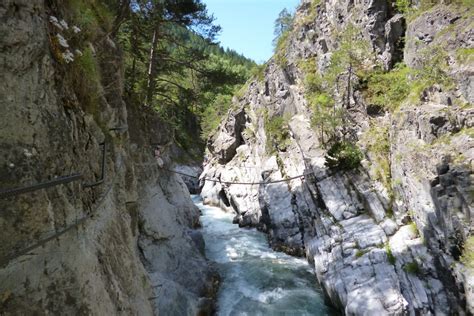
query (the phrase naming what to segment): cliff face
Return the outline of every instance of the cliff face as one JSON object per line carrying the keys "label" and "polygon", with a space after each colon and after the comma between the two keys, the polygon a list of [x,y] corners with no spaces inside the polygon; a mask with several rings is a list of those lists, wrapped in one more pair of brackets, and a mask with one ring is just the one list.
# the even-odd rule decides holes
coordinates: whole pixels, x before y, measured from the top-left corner
{"label": "cliff face", "polygon": [[[73,22],[75,16],[65,1],[11,1],[0,3],[1,30],[0,49],[0,105],[0,172],[3,189],[17,188],[77,173],[83,175],[80,180],[7,198],[0,199],[0,311],[1,315],[40,314],[149,315],[161,312],[178,315],[210,312],[217,279],[216,274],[204,257],[202,238],[199,231],[199,212],[190,199],[184,183],[179,177],[160,171],[153,156],[154,146],[161,145],[164,163],[171,164],[172,137],[166,133],[166,125],[152,113],[124,102],[121,51],[98,21],[97,33],[85,37]],[[102,147],[105,141],[105,176],[102,182],[90,187],[101,179]]]}
{"label": "cliff face", "polygon": [[[373,0],[369,1],[303,1],[296,13],[294,25],[283,51],[268,62],[261,79],[252,80],[243,95],[234,99],[234,107],[209,142],[208,162],[202,176],[226,181],[265,182],[309,173],[306,177],[281,183],[246,186],[203,181],[202,193],[205,203],[218,205],[236,213],[235,222],[242,226],[254,226],[268,233],[270,243],[273,248],[297,255],[305,255],[314,266],[317,277],[333,303],[348,314],[458,314],[473,313],[473,272],[459,262],[464,243],[472,232],[473,222],[472,174],[474,153],[472,136],[473,116],[473,58],[458,58],[461,51],[472,49],[472,8],[455,5],[438,5],[406,21],[404,15],[396,14],[389,1]],[[343,104],[343,97],[336,99],[336,107],[346,107],[345,131],[365,154],[359,168],[344,171],[330,168],[325,165],[327,149],[321,142],[318,128],[311,127],[312,110],[306,97],[304,61],[311,60],[323,73],[340,44],[338,35],[350,23],[359,29],[382,65],[387,70],[399,61],[416,70],[427,56],[422,55],[423,50],[441,45],[449,64],[447,72],[453,83],[449,89],[435,82],[416,96],[416,100],[406,99],[398,110],[389,111],[368,102],[362,78],[352,78],[348,104]],[[271,148],[268,139],[280,132],[277,148]],[[285,121],[277,127],[286,130],[283,134],[272,126],[276,120]]]}

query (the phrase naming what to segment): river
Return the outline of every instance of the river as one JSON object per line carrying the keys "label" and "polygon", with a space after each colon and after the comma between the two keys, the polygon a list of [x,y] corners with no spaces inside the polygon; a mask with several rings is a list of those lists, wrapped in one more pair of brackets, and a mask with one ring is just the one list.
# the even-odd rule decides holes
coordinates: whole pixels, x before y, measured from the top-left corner
{"label": "river", "polygon": [[280,252],[276,252],[269,248],[265,234],[254,229],[242,229],[232,223],[233,215],[224,212],[219,208],[203,205],[200,196],[192,196],[193,200],[202,212],[201,220],[203,225],[203,233],[206,244],[206,256],[217,264],[222,280],[218,295],[218,315],[256,315],[336,315],[335,311],[325,304],[323,294],[310,267],[305,259],[292,257]]}

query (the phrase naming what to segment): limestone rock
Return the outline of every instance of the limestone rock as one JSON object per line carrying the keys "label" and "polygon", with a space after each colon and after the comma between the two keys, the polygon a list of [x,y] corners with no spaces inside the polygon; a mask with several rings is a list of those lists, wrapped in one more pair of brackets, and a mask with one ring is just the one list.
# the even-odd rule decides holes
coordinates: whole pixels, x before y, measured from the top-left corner
{"label": "limestone rock", "polygon": [[[235,222],[256,227],[267,233],[271,247],[296,255],[305,255],[314,266],[317,278],[334,305],[349,315],[402,315],[462,314],[472,309],[472,291],[468,272],[452,267],[458,265],[461,245],[473,228],[472,171],[474,155],[472,134],[472,106],[459,106],[473,100],[472,65],[450,62],[448,73],[455,80],[456,92],[437,84],[427,88],[420,96],[420,105],[404,104],[398,112],[369,114],[362,93],[356,90],[348,114],[346,130],[356,140],[374,124],[383,123],[388,129],[389,145],[387,161],[391,183],[385,185],[371,169],[374,153],[369,152],[359,168],[351,171],[328,170],[325,165],[325,149],[319,139],[319,132],[311,127],[311,111],[304,97],[304,73],[299,67],[301,59],[315,59],[319,71],[326,70],[332,52],[338,47],[337,34],[350,22],[361,28],[364,38],[368,40],[387,70],[402,59],[411,67],[418,68],[422,49],[445,41],[448,58],[454,60],[458,47],[472,47],[472,29],[468,9],[440,4],[405,25],[404,16],[393,13],[387,1],[322,1],[316,5],[304,0],[295,15],[295,26],[289,39],[285,65],[279,65],[272,58],[267,65],[264,80],[251,82],[245,94],[235,102],[235,108],[245,108],[244,121],[238,124],[254,132],[254,137],[243,136],[241,144],[225,160],[222,151],[213,148],[229,148],[235,145],[235,118],[227,118],[218,133],[210,140],[207,164],[201,177],[216,177],[230,181],[251,181],[279,180],[306,173],[304,178],[268,185],[248,186],[203,182],[202,192],[205,202],[223,206],[229,211],[236,213]],[[261,112],[286,117],[290,132],[284,149],[272,150],[266,147],[267,132]]]}
{"label": "limestone rock", "polygon": [[[99,63],[103,86],[92,87],[104,92],[93,107],[84,106],[84,99],[71,80],[70,64],[59,65],[51,53],[50,44],[57,31],[69,27],[59,16],[64,4],[39,1],[8,0],[0,2],[0,52],[2,57],[0,61],[0,173],[3,189],[27,186],[74,173],[82,174],[82,180],[0,200],[0,315],[37,315],[67,314],[102,315],[211,314],[218,278],[215,270],[204,257],[198,231],[199,213],[190,199],[188,190],[180,178],[160,170],[154,157],[149,152],[149,139],[164,144],[172,142],[169,130],[156,115],[124,103],[121,52],[111,39],[89,44],[107,63]],[[102,151],[100,144],[107,142],[105,154],[105,177],[102,184],[91,187],[84,186],[100,179]],[[121,133],[108,130],[118,126],[128,126],[128,131]],[[163,163],[170,164],[170,150],[164,150]],[[108,34],[100,34],[102,40]]]}

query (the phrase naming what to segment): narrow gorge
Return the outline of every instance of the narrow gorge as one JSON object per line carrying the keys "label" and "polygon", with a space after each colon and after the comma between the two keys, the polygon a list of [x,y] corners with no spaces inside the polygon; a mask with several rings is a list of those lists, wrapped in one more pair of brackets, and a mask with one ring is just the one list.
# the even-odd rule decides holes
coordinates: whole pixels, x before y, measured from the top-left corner
{"label": "narrow gorge", "polygon": [[90,0],[4,0],[0,4],[0,315],[385,315],[474,315],[474,70],[474,3],[470,0],[302,0],[276,40],[274,56],[262,65],[212,42],[219,29],[200,0],[133,1]]}
{"label": "narrow gorge", "polygon": [[[235,213],[235,222],[244,227],[255,227],[267,233],[270,245],[275,249],[307,258],[315,270],[316,277],[333,303],[348,315],[418,315],[423,314],[452,315],[474,313],[473,270],[459,262],[464,244],[472,242],[473,216],[473,107],[473,8],[453,3],[438,4],[423,12],[402,14],[394,12],[389,1],[303,1],[296,13],[294,24],[274,56],[261,70],[261,75],[248,83],[248,88],[235,98],[232,110],[208,143],[208,159],[202,177],[218,179],[223,183],[205,181],[201,193],[205,203],[216,205]],[[334,92],[326,87],[336,63],[344,64],[344,57],[348,66],[338,73]],[[346,140],[338,143],[343,149],[331,146],[328,136]],[[415,71],[443,73],[425,79]],[[300,175],[306,175],[283,183],[264,184]],[[412,69],[412,82],[404,82],[406,73]],[[256,182],[253,187],[231,182]],[[360,166],[354,166],[354,160],[360,160]],[[331,119],[340,121],[331,126]],[[343,113],[338,119],[335,111]]]}

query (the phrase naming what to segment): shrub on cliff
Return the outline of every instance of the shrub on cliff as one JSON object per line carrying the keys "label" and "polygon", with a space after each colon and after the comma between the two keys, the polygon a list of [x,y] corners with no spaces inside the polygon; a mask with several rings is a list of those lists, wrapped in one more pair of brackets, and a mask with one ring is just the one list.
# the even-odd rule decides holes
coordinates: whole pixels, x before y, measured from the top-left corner
{"label": "shrub on cliff", "polygon": [[286,67],[284,66],[288,63],[286,55],[288,49],[289,39],[291,31],[287,30],[278,38],[277,43],[275,49],[275,53],[274,57],[277,64],[281,67]]}
{"label": "shrub on cliff", "polygon": [[373,174],[374,178],[384,184],[388,191],[391,192],[391,179],[390,156],[390,140],[389,129],[387,125],[378,124],[375,120],[370,122],[370,128],[364,132],[360,139],[361,143],[364,144],[369,157],[371,174]]}
{"label": "shrub on cliff", "polygon": [[[337,34],[338,46],[336,50],[331,54],[330,62],[326,69],[320,71],[316,64],[316,60],[312,58],[300,61],[298,65],[305,75],[304,83],[305,87],[305,94],[308,105],[312,111],[312,127],[318,131],[320,142],[325,143],[328,141],[342,138],[343,142],[347,133],[347,120],[351,118],[347,113],[354,99],[353,94],[353,85],[357,78],[357,73],[361,72],[365,72],[370,68],[374,61],[374,56],[373,51],[368,42],[363,36],[362,31],[354,25],[349,23],[344,31]],[[343,136],[338,135],[338,131],[342,131]]]}
{"label": "shrub on cliff", "polygon": [[267,140],[266,145],[267,153],[271,154],[277,150],[285,150],[289,143],[290,137],[288,123],[286,118],[281,116],[277,116],[270,118],[267,113],[264,113],[265,121],[265,132]]}
{"label": "shrub on cliff", "polygon": [[347,141],[343,141],[334,143],[328,151],[325,157],[326,161],[326,166],[330,168],[344,170],[349,170],[357,168],[360,164],[361,160],[363,159],[363,155],[359,148],[354,144]]}
{"label": "shrub on cliff", "polygon": [[406,98],[406,97],[410,92],[409,76],[410,70],[405,64],[399,64],[394,67],[394,69],[388,72],[383,72],[382,70],[378,70],[366,73],[366,77],[361,79],[363,83],[364,95],[369,103],[388,110],[396,110]]}
{"label": "shrub on cliff", "polygon": [[215,99],[211,103],[204,111],[201,117],[201,130],[202,128],[201,137],[204,141],[216,130],[219,125],[222,118],[226,114],[229,109],[231,105],[231,95],[217,95]]}

